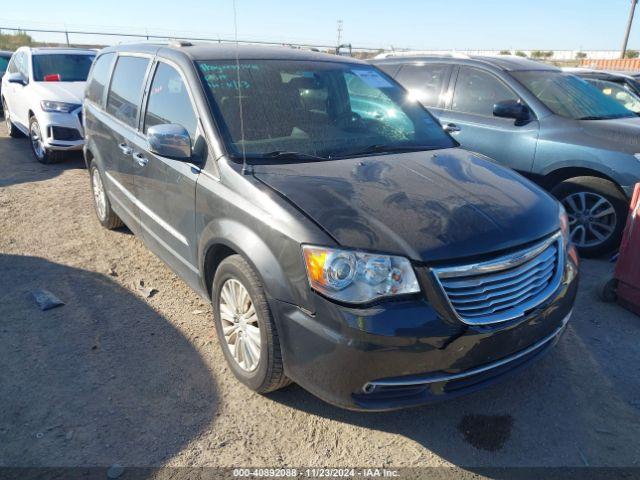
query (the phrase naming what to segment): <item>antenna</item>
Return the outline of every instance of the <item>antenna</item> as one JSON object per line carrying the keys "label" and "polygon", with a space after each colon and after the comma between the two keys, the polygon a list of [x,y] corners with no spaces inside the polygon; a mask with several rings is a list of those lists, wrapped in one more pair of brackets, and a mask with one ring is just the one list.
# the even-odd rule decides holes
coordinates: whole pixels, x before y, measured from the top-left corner
{"label": "antenna", "polygon": [[243,164],[242,169],[242,173],[245,174],[249,173],[247,168],[245,143],[244,122],[242,100],[242,93],[240,79],[239,45],[238,38],[237,20],[236,1],[233,0],[234,33],[235,36],[236,50],[237,85],[239,107],[240,121],[242,152],[242,158]]}

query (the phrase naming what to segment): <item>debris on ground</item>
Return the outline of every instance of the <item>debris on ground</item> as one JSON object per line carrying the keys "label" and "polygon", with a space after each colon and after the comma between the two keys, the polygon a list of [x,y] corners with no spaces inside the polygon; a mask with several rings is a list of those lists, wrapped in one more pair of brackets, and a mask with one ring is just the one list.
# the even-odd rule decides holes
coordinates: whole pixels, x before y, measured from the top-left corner
{"label": "debris on ground", "polygon": [[108,275],[109,275],[113,277],[117,277],[118,275],[117,271],[116,270],[116,265],[112,265],[108,270]]}
{"label": "debris on ground", "polygon": [[147,298],[151,298],[152,297],[157,293],[159,292],[156,288],[147,287],[144,280],[143,279],[139,279],[138,281],[134,283],[134,287],[142,294]]}
{"label": "debris on ground", "polygon": [[42,289],[37,289],[31,292],[37,304],[42,311],[45,311],[57,307],[65,305],[65,303],[48,290]]}

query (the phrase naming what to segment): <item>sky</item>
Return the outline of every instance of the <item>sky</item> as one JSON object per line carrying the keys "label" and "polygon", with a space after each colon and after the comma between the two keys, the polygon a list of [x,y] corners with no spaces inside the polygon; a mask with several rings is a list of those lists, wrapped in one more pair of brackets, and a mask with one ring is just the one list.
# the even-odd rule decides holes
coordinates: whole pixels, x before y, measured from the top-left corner
{"label": "sky", "polygon": [[[335,45],[337,40],[337,21],[343,20],[342,43],[351,43],[354,47],[436,49],[500,49],[613,50],[620,49],[632,0],[448,0],[369,0],[296,0],[276,1],[236,0],[238,38],[242,40],[262,40],[287,43],[305,43],[321,45]],[[11,3],[10,9],[0,9],[0,27],[42,28],[157,33],[174,37],[191,36],[234,38],[234,13],[233,0],[111,0],[104,2],[93,0],[32,0]],[[115,43],[127,39],[71,35],[71,42]],[[640,49],[640,6],[636,12],[636,21],[629,40],[629,48]],[[63,35],[33,33],[37,40],[63,42]]]}

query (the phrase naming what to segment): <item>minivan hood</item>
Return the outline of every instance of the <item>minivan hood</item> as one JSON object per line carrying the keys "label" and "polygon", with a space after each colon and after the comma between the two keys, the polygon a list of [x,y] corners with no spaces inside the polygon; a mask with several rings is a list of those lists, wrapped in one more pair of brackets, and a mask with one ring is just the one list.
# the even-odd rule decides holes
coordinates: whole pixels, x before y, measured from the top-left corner
{"label": "minivan hood", "polygon": [[42,100],[47,100],[65,102],[69,103],[82,104],[82,103],[86,82],[82,81],[83,82],[33,82],[33,88],[37,96]]}
{"label": "minivan hood", "polygon": [[456,148],[438,151],[403,153],[341,160],[254,166],[254,175],[289,200],[316,222],[343,246],[404,255],[418,261],[430,262],[477,256],[522,245],[558,230],[558,207],[556,201],[542,190],[516,173],[462,149]]}
{"label": "minivan hood", "polygon": [[640,152],[640,146],[639,142],[640,132],[640,117],[636,116],[626,118],[602,120],[581,120],[579,123],[589,143],[597,140],[598,145],[605,145],[612,150],[621,151],[633,154]]}

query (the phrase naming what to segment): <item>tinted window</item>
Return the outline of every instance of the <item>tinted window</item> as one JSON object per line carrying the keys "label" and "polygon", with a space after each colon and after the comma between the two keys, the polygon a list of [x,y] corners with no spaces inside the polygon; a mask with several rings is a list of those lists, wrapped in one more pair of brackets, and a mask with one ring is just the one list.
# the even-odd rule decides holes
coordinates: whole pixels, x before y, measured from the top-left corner
{"label": "tinted window", "polygon": [[616,101],[628,109],[636,113],[640,113],[640,98],[623,85],[611,81],[589,78],[585,80],[594,86],[604,94]]}
{"label": "tinted window", "polygon": [[86,80],[94,58],[96,56],[83,54],[44,54],[40,55],[33,55],[32,59],[33,69],[33,77],[35,81],[43,81],[49,76],[57,76],[57,81],[66,81],[70,82]]}
{"label": "tinted window", "polygon": [[499,80],[491,74],[472,68],[461,67],[456,81],[451,110],[487,116],[493,116],[493,108],[495,103],[506,100],[518,100],[517,96]]}
{"label": "tinted window", "polygon": [[569,118],[577,119],[592,120],[630,117],[635,115],[616,101],[604,94],[597,88],[582,79],[570,74],[556,71],[522,71],[511,74],[526,87],[555,114]]}
{"label": "tinted window", "polygon": [[114,53],[110,53],[101,56],[97,59],[91,73],[91,77],[87,88],[86,95],[87,99],[99,104],[101,104],[105,87],[107,85],[109,72],[115,55]]}
{"label": "tinted window", "polygon": [[10,57],[8,57],[0,56],[0,73],[2,73],[6,71],[7,69]]}
{"label": "tinted window", "polygon": [[128,56],[122,56],[118,58],[112,77],[111,85],[108,96],[107,107],[107,111],[118,119],[131,126],[135,126],[139,106],[142,94],[142,86],[149,61],[147,58]]}
{"label": "tinted window", "polygon": [[424,65],[404,65],[396,78],[412,95],[425,106],[438,107],[440,104],[441,95],[445,87],[445,82],[447,81],[450,68],[446,65],[436,64],[428,64]]}
{"label": "tinted window", "polygon": [[424,150],[457,146],[429,113],[418,103],[409,99],[401,87],[378,70],[368,65],[326,61],[244,60],[239,62],[218,60],[198,62],[204,85],[217,118],[223,129],[228,151],[237,158],[244,152],[248,158],[269,158],[277,152],[296,152],[300,154],[337,158],[358,155],[365,150],[383,153],[405,149]]}
{"label": "tinted window", "polygon": [[159,63],[150,89],[144,125],[145,134],[150,126],[162,124],[177,124],[183,126],[189,133],[191,139],[195,141],[197,122],[186,86],[178,72],[167,64]]}

